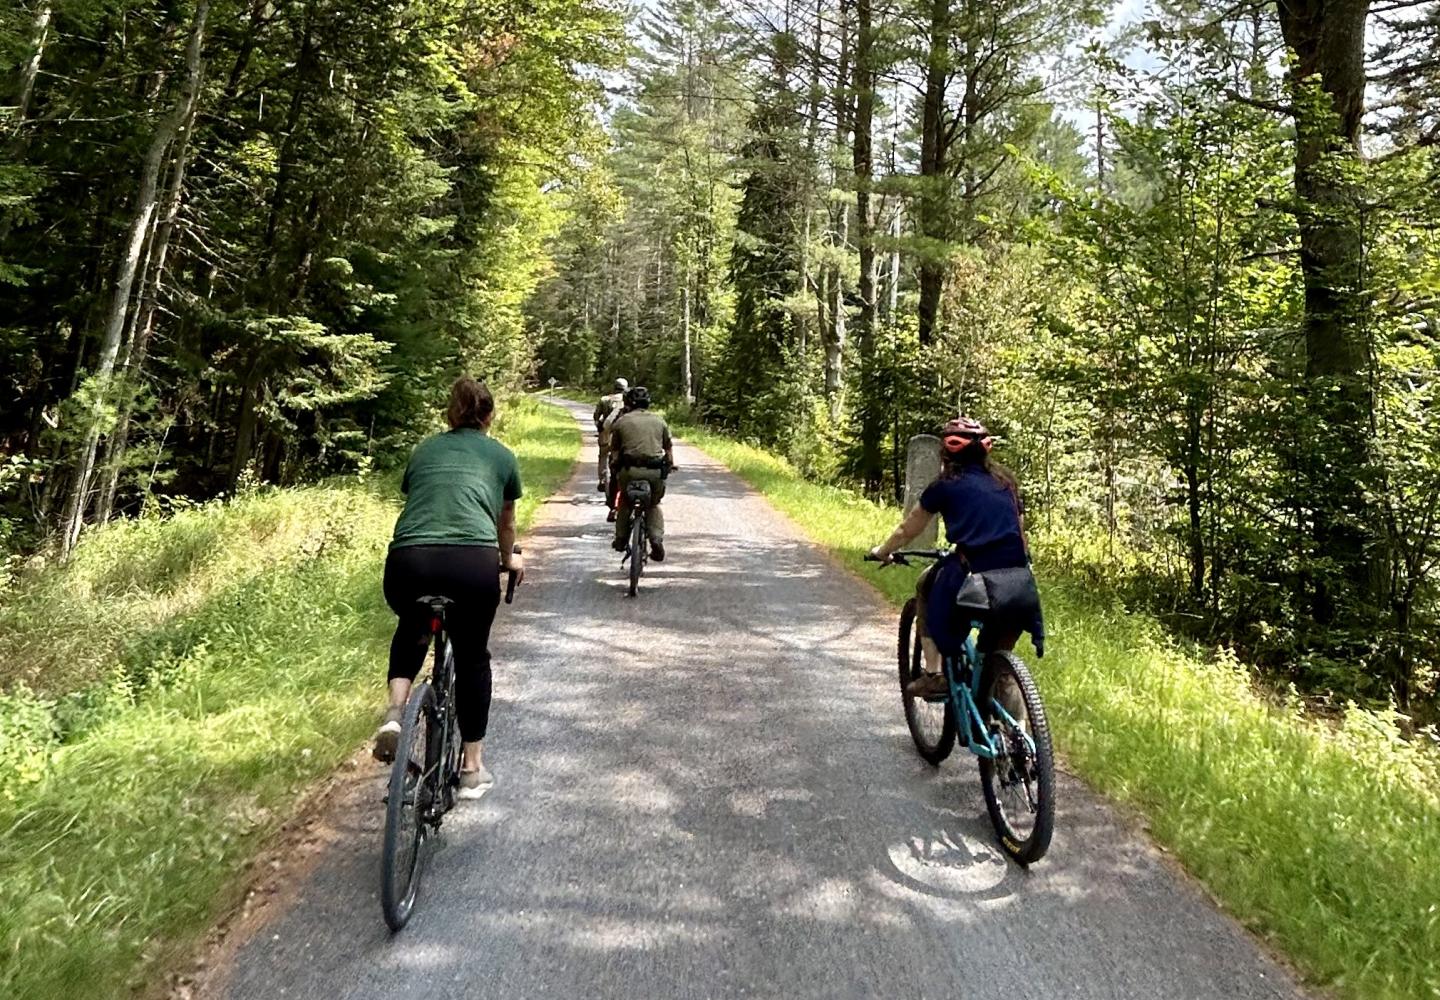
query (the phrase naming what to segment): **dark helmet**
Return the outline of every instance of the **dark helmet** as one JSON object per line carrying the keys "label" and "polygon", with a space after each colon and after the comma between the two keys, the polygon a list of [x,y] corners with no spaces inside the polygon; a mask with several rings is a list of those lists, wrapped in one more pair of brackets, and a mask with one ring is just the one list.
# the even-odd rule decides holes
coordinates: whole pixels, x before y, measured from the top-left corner
{"label": "dark helmet", "polygon": [[651,402],[651,395],[646,387],[637,385],[626,392],[625,399],[626,405],[632,408],[648,408]]}
{"label": "dark helmet", "polygon": [[945,424],[940,434],[943,452],[950,456],[956,456],[971,446],[978,443],[985,452],[989,452],[993,445],[993,438],[985,427],[976,419],[961,416],[951,420]]}

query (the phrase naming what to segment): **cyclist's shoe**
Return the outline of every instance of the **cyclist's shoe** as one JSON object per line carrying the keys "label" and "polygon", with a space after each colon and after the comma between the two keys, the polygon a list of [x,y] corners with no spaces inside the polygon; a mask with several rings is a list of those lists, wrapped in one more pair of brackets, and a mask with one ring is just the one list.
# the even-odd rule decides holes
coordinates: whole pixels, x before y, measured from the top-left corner
{"label": "cyclist's shoe", "polygon": [[618,518],[618,511],[612,507],[607,514],[607,522],[612,523],[616,522]]}
{"label": "cyclist's shoe", "polygon": [[617,539],[612,540],[611,548],[618,552],[625,552],[628,546],[626,540],[617,538]]}
{"label": "cyclist's shoe", "polygon": [[927,673],[907,683],[905,690],[906,695],[913,698],[922,698],[926,700],[944,698],[949,692],[948,683],[943,673]]}
{"label": "cyclist's shoe", "polygon": [[459,777],[459,788],[456,794],[458,799],[467,799],[472,800],[481,798],[494,784],[494,776],[482,764],[478,770],[473,771],[461,770]]}
{"label": "cyclist's shoe", "polygon": [[604,493],[606,491],[607,485],[605,481],[602,480],[597,483],[596,491]]}
{"label": "cyclist's shoe", "polygon": [[387,708],[384,718],[374,737],[372,753],[376,760],[387,763],[393,761],[401,732],[401,721],[403,713],[403,706],[392,706]]}
{"label": "cyclist's shoe", "polygon": [[658,541],[652,541],[650,547],[650,558],[657,562],[662,562],[665,558],[665,551],[663,543]]}

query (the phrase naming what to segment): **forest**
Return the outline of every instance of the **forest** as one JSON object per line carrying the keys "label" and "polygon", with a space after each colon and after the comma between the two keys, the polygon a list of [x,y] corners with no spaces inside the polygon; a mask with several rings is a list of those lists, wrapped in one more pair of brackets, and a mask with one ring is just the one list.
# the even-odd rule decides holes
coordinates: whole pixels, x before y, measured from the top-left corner
{"label": "forest", "polygon": [[705,424],[779,453],[809,478],[894,500],[908,438],[961,411],[985,420],[1022,484],[1036,554],[1046,572],[1069,573],[1323,701],[1355,699],[1434,718],[1440,648],[1440,0],[988,0],[656,0],[630,7],[605,0],[23,0],[0,13],[0,551],[6,575],[67,554],[87,527],[121,516],[153,516],[258,483],[294,484],[391,465],[433,421],[437,389],[462,369],[512,389],[540,379],[594,388],[621,374],[656,391],[672,419]]}

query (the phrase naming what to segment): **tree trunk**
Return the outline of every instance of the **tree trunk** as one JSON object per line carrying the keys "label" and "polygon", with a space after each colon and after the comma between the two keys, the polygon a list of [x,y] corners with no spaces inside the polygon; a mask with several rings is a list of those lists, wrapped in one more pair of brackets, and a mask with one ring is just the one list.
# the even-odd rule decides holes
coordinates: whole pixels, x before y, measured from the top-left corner
{"label": "tree trunk", "polygon": [[688,404],[692,404],[696,401],[693,390],[691,340],[691,301],[690,278],[687,272],[683,290],[683,326],[684,346],[682,378],[685,398]]}
{"label": "tree trunk", "polygon": [[187,165],[189,143],[193,129],[197,101],[192,102],[177,139],[170,179],[151,241],[149,273],[142,284],[135,325],[137,331],[123,377],[124,393],[116,426],[107,449],[107,462],[98,501],[96,520],[102,524],[108,522],[113,510],[121,467],[128,442],[128,432],[139,382],[153,332],[158,300],[164,279],[169,247],[179,214]]}
{"label": "tree trunk", "polygon": [[20,68],[14,129],[12,134],[18,135],[27,121],[35,84],[48,38],[48,31],[52,15],[52,5],[46,2],[37,13],[32,28],[32,51]]}
{"label": "tree trunk", "polygon": [[1282,36],[1295,59],[1288,82],[1296,114],[1295,171],[1305,309],[1306,378],[1312,434],[1323,438],[1327,445],[1311,449],[1305,489],[1311,499],[1315,552],[1336,567],[1313,580],[1312,611],[1321,624],[1333,623],[1348,592],[1373,606],[1380,588],[1373,580],[1372,568],[1386,563],[1372,550],[1381,539],[1365,526],[1379,521],[1370,516],[1363,480],[1370,461],[1369,444],[1374,406],[1367,373],[1363,290],[1360,286],[1362,251],[1357,192],[1337,168],[1337,161],[1358,160],[1366,81],[1365,34],[1370,0],[1279,0],[1277,8]]}
{"label": "tree trunk", "polygon": [[[27,146],[25,127],[29,117],[29,110],[45,47],[48,39],[52,10],[50,3],[44,3],[37,14],[32,27],[32,52],[20,67],[17,91],[14,123],[6,149],[8,160],[17,163],[21,162]],[[0,240],[6,239],[10,232],[13,220],[11,214],[0,214]]]}
{"label": "tree trunk", "polygon": [[875,100],[874,37],[872,22],[872,0],[856,0],[857,23],[854,80],[855,110],[853,137],[853,162],[856,190],[856,240],[860,257],[859,280],[860,305],[857,334],[862,367],[861,472],[867,491],[873,495],[879,492],[884,474],[880,451],[883,409],[878,386],[875,334],[876,327],[875,252],[870,201],[873,172],[873,117]]}
{"label": "tree trunk", "polygon": [[254,435],[257,423],[256,400],[259,384],[258,365],[253,365],[247,374],[245,383],[242,389],[239,414],[236,424],[237,430],[235,447],[233,452],[227,479],[227,489],[233,493],[252,456]]}
{"label": "tree trunk", "polygon": [[888,287],[888,307],[886,311],[886,321],[893,324],[900,309],[900,206],[897,202],[893,215],[890,216],[890,287]]}
{"label": "tree trunk", "polygon": [[947,143],[944,134],[944,95],[949,74],[950,0],[932,0],[929,45],[922,110],[921,179],[919,230],[926,239],[920,255],[919,274],[918,336],[922,346],[932,343],[937,325],[944,275],[943,246],[948,237],[947,214],[949,208],[946,196]]}
{"label": "tree trunk", "polygon": [[94,374],[96,398],[86,435],[80,450],[64,518],[61,541],[61,555],[68,555],[78,540],[88,500],[104,415],[104,405],[124,330],[137,267],[154,217],[159,176],[165,156],[183,122],[189,117],[198,98],[202,69],[201,49],[210,0],[200,0],[195,11],[186,50],[187,76],[175,105],[158,123],[143,161],[131,222],[105,321],[100,354]]}
{"label": "tree trunk", "polygon": [[[824,354],[824,384],[831,420],[840,421],[843,409],[844,361],[847,336],[843,272],[838,265],[832,264],[824,268],[822,298],[819,308]],[[833,92],[833,110],[836,124],[834,132],[836,173],[832,186],[839,187],[838,164],[840,155],[844,152],[852,114],[849,97],[851,57],[850,38],[850,0],[840,0],[837,12],[837,27],[839,46]],[[842,201],[838,206],[839,218],[830,225],[835,248],[844,248],[848,242],[849,212]]]}

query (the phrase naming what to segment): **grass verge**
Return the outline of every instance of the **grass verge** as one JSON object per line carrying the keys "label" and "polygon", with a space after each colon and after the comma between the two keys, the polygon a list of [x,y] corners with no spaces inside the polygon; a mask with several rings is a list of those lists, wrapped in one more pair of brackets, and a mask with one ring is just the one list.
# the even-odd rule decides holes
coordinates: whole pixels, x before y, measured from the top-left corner
{"label": "grass verge", "polygon": [[[235,877],[307,785],[335,768],[368,734],[381,695],[384,657],[393,620],[380,593],[380,568],[399,503],[388,485],[356,482],[265,492],[182,511],[169,519],[119,522],[89,535],[72,561],[26,578],[0,597],[0,816],[0,997],[111,997],[145,984],[159,961],[203,931],[238,887]],[[523,399],[505,411],[497,435],[519,453],[527,493],[519,514],[527,526],[542,499],[567,477],[580,445],[573,419],[564,411]]]}
{"label": "grass verge", "polygon": [[[1440,753],[1432,732],[1419,742],[1404,739],[1393,716],[1351,708],[1339,725],[1307,719],[1296,702],[1278,706],[1258,693],[1241,665],[1223,657],[1211,657],[1168,638],[1154,622],[1057,573],[1047,573],[1043,561],[1038,567],[1051,641],[1037,671],[1059,747],[1073,768],[1095,787],[1146,815],[1152,835],[1208,886],[1231,912],[1289,956],[1309,979],[1349,998],[1440,998]],[[900,513],[844,490],[804,481],[781,458],[701,429],[686,428],[686,438],[732,469],[898,607],[913,591],[915,571],[884,570],[862,561],[866,550],[889,534]]]}

